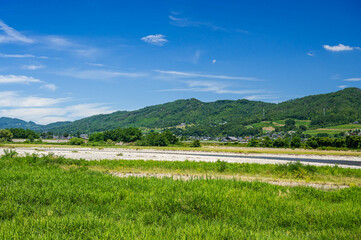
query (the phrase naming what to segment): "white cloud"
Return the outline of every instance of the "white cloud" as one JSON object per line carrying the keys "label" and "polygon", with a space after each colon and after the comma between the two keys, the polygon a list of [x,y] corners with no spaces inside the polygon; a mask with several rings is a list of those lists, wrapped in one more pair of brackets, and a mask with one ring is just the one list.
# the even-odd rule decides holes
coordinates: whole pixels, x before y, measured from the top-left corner
{"label": "white cloud", "polygon": [[105,65],[104,64],[96,63],[86,63],[87,65],[99,67],[104,67]]}
{"label": "white cloud", "polygon": [[0,75],[0,84],[4,84],[19,83],[24,84],[37,83],[41,83],[42,81],[38,79],[32,77],[17,75]]}
{"label": "white cloud", "polygon": [[64,38],[57,36],[47,36],[46,39],[48,43],[49,44],[55,46],[66,47],[70,46],[74,46],[76,44],[74,44],[68,40]]}
{"label": "white cloud", "polygon": [[186,88],[170,89],[161,90],[159,91],[166,92],[181,92],[179,91],[186,92],[211,92],[219,94],[238,94],[242,95],[247,94],[261,93],[265,91],[261,90],[232,90],[227,88],[231,86],[230,85],[225,83],[212,81],[187,81],[183,82],[188,86]]}
{"label": "white cloud", "polygon": [[217,60],[215,59],[213,59],[212,62],[212,64],[215,64]]}
{"label": "white cloud", "polygon": [[256,101],[259,100],[277,99],[280,98],[272,95],[250,95],[252,96],[248,96],[244,98],[244,99]]}
{"label": "white cloud", "polygon": [[311,51],[310,51],[306,54],[309,56],[313,57],[314,55],[315,54]]}
{"label": "white cloud", "polygon": [[22,69],[29,70],[35,70],[45,68],[45,66],[41,65],[24,65],[23,64]]}
{"label": "white cloud", "polygon": [[135,73],[123,72],[113,71],[97,70],[93,70],[77,71],[72,69],[70,70],[64,71],[59,73],[59,74],[72,77],[83,79],[88,79],[97,80],[108,79],[118,77],[132,77],[130,78],[141,77],[146,76],[146,74],[140,73]]}
{"label": "white cloud", "polygon": [[67,115],[70,119],[74,119],[87,117],[95,115],[104,114],[114,112],[114,110],[112,110],[108,107],[101,104],[95,103],[91,104],[80,104],[71,106],[64,108],[67,113]]}
{"label": "white cloud", "polygon": [[357,50],[361,50],[361,48],[359,47],[353,47],[341,44],[333,46],[327,45],[323,45],[323,46],[326,50],[334,52],[347,51],[351,51],[356,49]]}
{"label": "white cloud", "polygon": [[154,35],[149,35],[145,37],[142,37],[141,40],[150,44],[158,46],[162,46],[167,42],[169,41],[165,38],[165,36],[161,34],[156,34]]}
{"label": "white cloud", "polygon": [[5,58],[36,58],[47,59],[50,57],[42,56],[35,56],[31,54],[6,54],[0,53],[0,57]]}
{"label": "white cloud", "polygon": [[20,42],[23,43],[34,43],[34,40],[27,37],[23,35],[14,29],[5,24],[4,22],[0,20],[0,28],[4,33],[4,35],[0,35],[0,43]]}
{"label": "white cloud", "polygon": [[22,108],[43,107],[52,106],[56,104],[64,102],[70,100],[67,98],[47,98],[31,96],[22,96],[17,92],[10,91],[6,91],[4,92],[0,92],[0,107],[9,107]]}
{"label": "white cloud", "polygon": [[348,87],[348,85],[341,85],[336,87],[343,89]]}
{"label": "white cloud", "polygon": [[255,78],[251,77],[249,77],[232,76],[222,75],[202,74],[196,73],[185,72],[177,71],[155,70],[154,71],[156,72],[169,75],[181,77],[197,77],[204,78],[217,79],[236,80],[256,81],[259,81]]}
{"label": "white cloud", "polygon": [[30,96],[21,96],[19,92],[8,91],[6,92],[0,92],[0,116],[4,116],[8,117],[17,118],[27,121],[33,121],[39,124],[46,124],[58,121],[70,121],[99,114],[105,114],[115,112],[111,108],[100,103],[80,104],[66,106],[62,107],[58,106],[59,104],[71,100],[68,98],[49,98]]}
{"label": "white cloud", "polygon": [[4,54],[0,53],[0,57],[7,58],[35,58],[35,56],[30,54]]}
{"label": "white cloud", "polygon": [[348,79],[344,79],[343,81],[347,81],[352,82],[361,81],[361,78],[346,78]]}
{"label": "white cloud", "polygon": [[51,91],[55,91],[57,88],[58,87],[54,84],[46,84],[42,86],[39,88],[46,89]]}
{"label": "white cloud", "polygon": [[190,61],[194,64],[198,64],[198,62],[201,56],[201,51],[197,50],[192,57],[192,61]]}

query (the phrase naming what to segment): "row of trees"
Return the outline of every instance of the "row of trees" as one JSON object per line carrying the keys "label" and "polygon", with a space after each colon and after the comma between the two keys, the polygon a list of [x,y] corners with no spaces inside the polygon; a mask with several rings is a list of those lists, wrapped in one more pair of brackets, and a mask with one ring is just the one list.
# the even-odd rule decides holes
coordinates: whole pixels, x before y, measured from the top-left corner
{"label": "row of trees", "polygon": [[131,127],[129,128],[123,128],[125,129],[119,128],[102,132],[99,132],[91,134],[89,138],[89,141],[94,142],[98,142],[109,141],[107,140],[118,142],[122,141],[127,143],[136,141],[142,139],[142,133],[140,129]]}
{"label": "row of trees", "polygon": [[117,142],[123,142],[127,143],[132,142],[136,142],[137,145],[146,146],[167,146],[171,144],[176,144],[179,140],[172,132],[168,130],[161,133],[151,132],[143,136],[142,132],[137,128],[116,128],[118,129],[108,130],[103,132],[99,132],[91,134],[89,140],[91,142],[110,142],[108,141]]}
{"label": "row of trees", "polygon": [[151,132],[145,135],[145,137],[141,140],[137,142],[137,145],[144,146],[167,146],[171,144],[176,144],[179,142],[178,138],[170,131],[168,130],[161,133]]}
{"label": "row of trees", "polygon": [[11,129],[7,129],[13,134],[13,138],[18,139],[36,139],[40,137],[40,134],[33,131],[29,129],[15,128],[9,128]]}
{"label": "row of trees", "polygon": [[348,136],[345,138],[341,138],[319,137],[312,137],[303,142],[301,140],[299,137],[287,138],[282,139],[282,138],[272,140],[268,137],[261,139],[251,139],[248,144],[248,146],[253,147],[263,147],[286,148],[298,148],[303,147],[316,149],[317,148],[331,147],[336,148],[340,148],[357,149],[361,148],[361,136]]}

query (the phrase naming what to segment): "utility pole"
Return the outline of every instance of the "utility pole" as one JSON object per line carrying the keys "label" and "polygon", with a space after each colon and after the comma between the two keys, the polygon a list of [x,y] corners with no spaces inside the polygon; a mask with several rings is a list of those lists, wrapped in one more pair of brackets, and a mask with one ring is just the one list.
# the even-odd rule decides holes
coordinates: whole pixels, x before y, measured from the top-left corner
{"label": "utility pole", "polygon": [[325,116],[325,108],[323,108],[323,116]]}
{"label": "utility pole", "polygon": [[265,116],[265,109],[263,107],[263,119]]}

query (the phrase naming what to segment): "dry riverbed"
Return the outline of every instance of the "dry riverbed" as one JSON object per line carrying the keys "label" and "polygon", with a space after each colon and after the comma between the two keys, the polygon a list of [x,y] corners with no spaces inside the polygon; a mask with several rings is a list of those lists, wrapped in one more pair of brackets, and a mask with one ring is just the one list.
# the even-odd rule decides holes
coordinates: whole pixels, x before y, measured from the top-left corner
{"label": "dry riverbed", "polygon": [[[179,151],[147,149],[135,149],[113,148],[79,148],[75,147],[69,148],[54,147],[24,148],[20,147],[14,149],[21,155],[37,153],[35,154],[47,154],[52,153],[56,155],[74,159],[97,160],[108,159],[113,160],[113,159],[136,160],[140,159],[145,160],[172,161],[197,161],[214,162],[218,160],[233,163],[247,163],[270,164],[285,164],[292,161],[299,161],[305,164],[309,164],[319,166],[334,166],[336,163],[339,167],[354,168],[361,168],[361,157],[351,156],[340,156],[326,155],[322,156],[318,155],[298,155],[276,154],[242,153],[210,152],[183,151]],[[2,150],[0,154],[4,154]]]}

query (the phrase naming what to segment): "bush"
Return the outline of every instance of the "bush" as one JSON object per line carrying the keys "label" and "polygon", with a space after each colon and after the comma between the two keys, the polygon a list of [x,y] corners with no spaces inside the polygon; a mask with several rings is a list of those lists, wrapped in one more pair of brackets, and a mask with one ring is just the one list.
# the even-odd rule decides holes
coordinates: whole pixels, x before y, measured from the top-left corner
{"label": "bush", "polygon": [[297,148],[301,147],[301,139],[298,137],[293,137],[291,141],[290,146],[293,148]]}
{"label": "bush", "polygon": [[191,143],[191,147],[201,147],[201,144],[199,140],[193,140],[192,145]]}
{"label": "bush", "polygon": [[72,138],[71,140],[70,138],[69,144],[72,145],[81,145],[85,143],[84,139],[80,138]]}
{"label": "bush", "polygon": [[0,129],[0,142],[5,142],[10,141],[13,137],[13,135],[11,131],[6,129]]}

